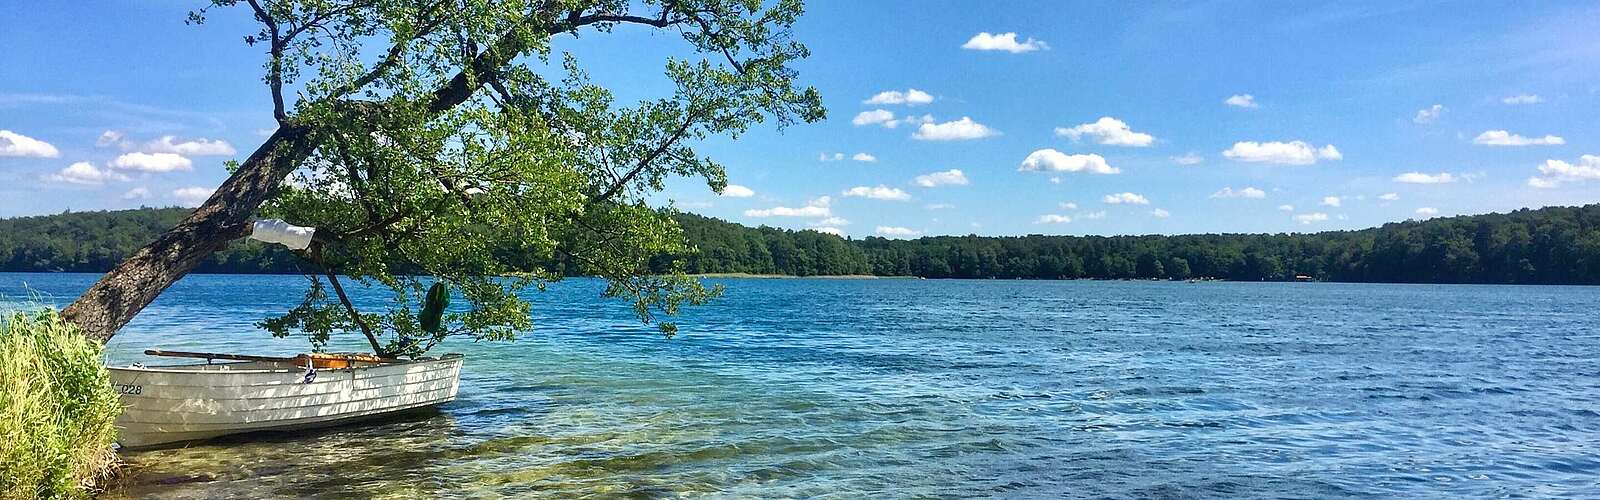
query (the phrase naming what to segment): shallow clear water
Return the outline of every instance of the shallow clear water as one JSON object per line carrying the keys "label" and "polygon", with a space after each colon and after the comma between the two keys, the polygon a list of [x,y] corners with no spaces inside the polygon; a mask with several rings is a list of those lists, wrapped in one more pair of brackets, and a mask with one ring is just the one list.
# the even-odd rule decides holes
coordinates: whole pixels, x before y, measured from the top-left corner
{"label": "shallow clear water", "polygon": [[[125,455],[134,473],[117,495],[158,498],[265,496],[377,497],[574,495],[824,497],[1327,497],[1600,496],[1600,288],[1251,283],[826,280],[726,280],[728,296],[684,315],[680,337],[666,341],[631,320],[623,304],[598,298],[599,282],[574,279],[533,295],[537,328],[515,343],[447,343],[440,351],[467,354],[460,398],[436,413],[303,435],[258,437]],[[111,342],[111,363],[157,362],[136,353],[146,348],[287,353],[305,350],[302,339],[272,339],[250,323],[291,304],[305,285],[296,276],[193,276],[181,281]],[[14,300],[36,292],[62,305],[93,281],[93,275],[0,274],[0,293]]]}

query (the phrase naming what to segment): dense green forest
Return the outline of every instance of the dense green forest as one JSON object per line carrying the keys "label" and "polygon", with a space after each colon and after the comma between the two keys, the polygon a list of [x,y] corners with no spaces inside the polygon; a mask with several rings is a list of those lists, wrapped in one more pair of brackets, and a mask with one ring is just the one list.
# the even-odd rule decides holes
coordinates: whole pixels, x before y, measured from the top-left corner
{"label": "dense green forest", "polygon": [[[687,213],[677,217],[698,253],[682,258],[690,273],[917,276],[931,278],[1099,278],[1103,279],[1211,277],[1232,280],[1289,280],[1300,274],[1327,281],[1473,283],[1600,284],[1600,204],[1393,223],[1365,230],[1296,234],[1215,234],[1168,236],[942,236],[899,241],[873,237],[852,241],[812,231],[794,231],[767,227],[753,228]],[[176,224],[187,212],[178,208],[72,213],[0,220],[0,271],[105,271],[161,231]],[[205,262],[196,272],[223,273],[300,273],[296,257],[279,248],[249,242],[234,245]]]}

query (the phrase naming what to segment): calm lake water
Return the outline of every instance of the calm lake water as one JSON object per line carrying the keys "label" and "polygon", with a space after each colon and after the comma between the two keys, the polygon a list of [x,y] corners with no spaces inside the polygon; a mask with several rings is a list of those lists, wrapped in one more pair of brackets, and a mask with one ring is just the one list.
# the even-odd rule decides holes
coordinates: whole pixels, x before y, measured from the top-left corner
{"label": "calm lake water", "polygon": [[[684,315],[681,335],[668,341],[632,321],[623,303],[599,299],[600,282],[574,279],[531,295],[537,327],[515,343],[447,343],[440,351],[467,354],[459,399],[436,414],[302,435],[258,437],[125,455],[134,474],[118,495],[157,498],[263,497],[502,497],[575,495],[821,497],[1371,497],[1600,496],[1600,288],[1249,283],[824,280],[725,280],[728,296]],[[186,277],[130,325],[108,346],[112,364],[171,362],[138,355],[145,348],[290,354],[305,349],[304,339],[273,339],[250,324],[294,304],[305,284],[300,276],[213,276]],[[13,301],[34,292],[62,306],[93,281],[94,275],[0,274],[0,292]]]}

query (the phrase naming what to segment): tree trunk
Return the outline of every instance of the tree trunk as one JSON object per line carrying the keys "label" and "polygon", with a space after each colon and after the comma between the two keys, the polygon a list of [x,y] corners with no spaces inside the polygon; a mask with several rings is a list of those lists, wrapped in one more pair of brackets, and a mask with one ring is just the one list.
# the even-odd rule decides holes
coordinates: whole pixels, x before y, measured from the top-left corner
{"label": "tree trunk", "polygon": [[255,210],[278,190],[284,178],[298,167],[316,148],[316,141],[308,127],[282,126],[258,148],[207,200],[182,222],[133,254],[104,276],[61,312],[64,318],[78,325],[86,336],[104,342],[172,284],[231,241],[247,235]]}

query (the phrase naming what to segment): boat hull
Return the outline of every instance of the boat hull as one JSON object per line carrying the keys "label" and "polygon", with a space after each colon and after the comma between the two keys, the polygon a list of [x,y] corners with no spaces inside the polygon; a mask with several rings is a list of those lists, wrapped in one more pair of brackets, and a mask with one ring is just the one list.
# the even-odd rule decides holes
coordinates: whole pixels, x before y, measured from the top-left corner
{"label": "boat hull", "polygon": [[248,432],[271,431],[293,431],[332,426],[451,402],[457,394],[462,357],[450,356],[439,359],[379,364],[362,364],[349,368],[318,370],[311,376],[305,368],[286,363],[254,362],[161,367],[108,367],[114,388],[120,392],[125,411],[118,417],[119,444],[128,448],[149,447]]}

